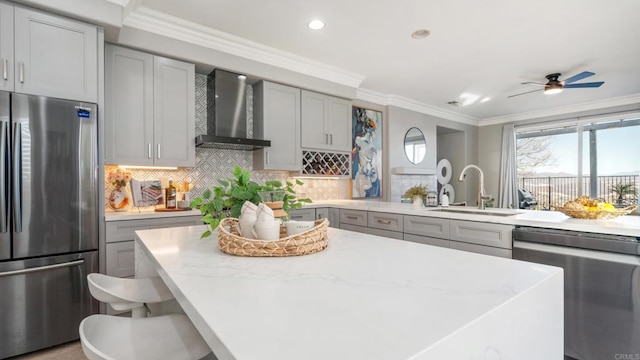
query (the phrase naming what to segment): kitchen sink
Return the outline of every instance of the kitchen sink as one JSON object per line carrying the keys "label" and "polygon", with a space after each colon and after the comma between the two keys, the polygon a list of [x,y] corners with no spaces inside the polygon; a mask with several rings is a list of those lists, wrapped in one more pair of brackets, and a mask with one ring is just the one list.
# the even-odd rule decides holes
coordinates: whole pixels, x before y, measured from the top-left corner
{"label": "kitchen sink", "polygon": [[475,208],[464,207],[462,208],[439,208],[431,209],[428,211],[446,212],[453,213],[470,214],[477,215],[500,216],[512,216],[517,215],[523,213],[517,210],[505,209],[485,209],[483,210]]}

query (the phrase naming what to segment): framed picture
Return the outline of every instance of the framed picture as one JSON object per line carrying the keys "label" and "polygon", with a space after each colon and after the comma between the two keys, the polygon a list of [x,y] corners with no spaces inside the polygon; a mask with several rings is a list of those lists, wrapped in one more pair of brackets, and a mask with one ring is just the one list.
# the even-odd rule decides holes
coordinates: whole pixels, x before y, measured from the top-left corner
{"label": "framed picture", "polygon": [[382,196],[382,153],[382,112],[373,110],[356,107],[352,107],[352,198],[378,198]]}

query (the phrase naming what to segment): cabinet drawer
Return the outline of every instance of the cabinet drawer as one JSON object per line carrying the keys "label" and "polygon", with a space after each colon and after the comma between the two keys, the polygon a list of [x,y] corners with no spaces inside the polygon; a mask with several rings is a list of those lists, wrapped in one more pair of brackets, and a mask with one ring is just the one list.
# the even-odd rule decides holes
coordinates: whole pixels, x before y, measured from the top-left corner
{"label": "cabinet drawer", "polygon": [[112,243],[106,244],[106,274],[111,276],[120,277],[130,277],[134,276],[135,269],[134,246],[134,241],[126,241],[124,242]]}
{"label": "cabinet drawer", "polygon": [[375,228],[384,230],[402,232],[403,230],[403,215],[399,214],[395,214],[375,212],[368,212],[368,227]]}
{"label": "cabinet drawer", "polygon": [[365,234],[369,234],[389,238],[402,240],[404,235],[400,232],[391,231],[379,229],[365,227],[361,226],[346,224],[341,224],[341,229],[346,230],[352,231]]}
{"label": "cabinet drawer", "polygon": [[194,216],[190,216],[154,219],[132,220],[112,221],[106,223],[106,243],[134,240],[135,236],[134,232],[137,230],[141,230],[159,228],[175,227],[197,225],[201,225],[202,223],[201,216],[198,215]]}
{"label": "cabinet drawer", "polygon": [[404,240],[407,241],[423,244],[441,247],[448,248],[450,247],[450,241],[445,239],[441,239],[432,237],[422,236],[404,233]]}
{"label": "cabinet drawer", "polygon": [[495,256],[506,258],[512,258],[512,250],[508,249],[498,248],[487,246],[473,244],[454,241],[450,241],[450,248],[453,249],[461,250],[476,253]]}
{"label": "cabinet drawer", "polygon": [[450,231],[450,220],[446,219],[427,217],[404,215],[404,232],[410,234],[445,239],[449,239]]}
{"label": "cabinet drawer", "polygon": [[290,211],[290,216],[288,217],[292,220],[299,221],[311,221],[315,220],[315,215],[316,213],[314,208],[310,208],[306,209],[299,209]]}
{"label": "cabinet drawer", "polygon": [[474,244],[490,246],[507,249],[512,249],[512,231],[514,227],[510,225],[494,224],[469,221],[450,220],[450,239],[453,240]]}
{"label": "cabinet drawer", "polygon": [[367,211],[359,210],[352,210],[340,209],[340,223],[362,226],[367,227]]}

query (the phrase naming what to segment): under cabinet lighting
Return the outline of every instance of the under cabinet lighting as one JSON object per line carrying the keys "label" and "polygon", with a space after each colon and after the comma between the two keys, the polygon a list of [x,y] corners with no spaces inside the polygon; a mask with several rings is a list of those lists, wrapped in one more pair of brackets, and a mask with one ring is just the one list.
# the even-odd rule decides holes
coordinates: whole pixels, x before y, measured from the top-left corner
{"label": "under cabinet lighting", "polygon": [[170,167],[150,166],[145,166],[125,165],[118,165],[119,168],[126,169],[141,169],[160,170],[176,170],[179,168],[175,167]]}

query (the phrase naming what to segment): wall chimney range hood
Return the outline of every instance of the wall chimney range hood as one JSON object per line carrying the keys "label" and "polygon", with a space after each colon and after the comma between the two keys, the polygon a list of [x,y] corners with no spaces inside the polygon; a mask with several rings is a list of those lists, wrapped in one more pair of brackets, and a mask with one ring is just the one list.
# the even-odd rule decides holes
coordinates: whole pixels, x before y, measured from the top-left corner
{"label": "wall chimney range hood", "polygon": [[241,150],[253,150],[271,146],[270,140],[253,139],[247,138],[246,99],[246,76],[216,69],[208,75],[207,84],[207,134],[196,136],[196,147],[207,148],[215,148]]}

